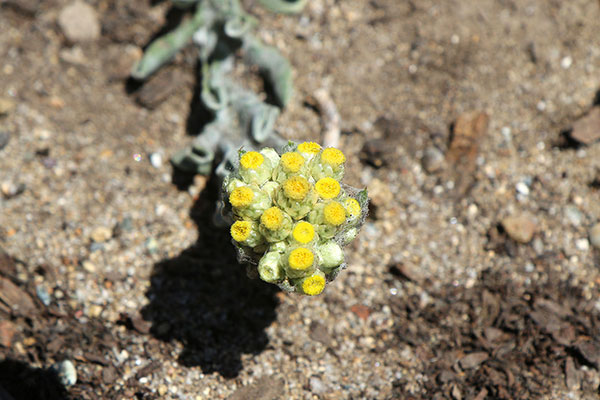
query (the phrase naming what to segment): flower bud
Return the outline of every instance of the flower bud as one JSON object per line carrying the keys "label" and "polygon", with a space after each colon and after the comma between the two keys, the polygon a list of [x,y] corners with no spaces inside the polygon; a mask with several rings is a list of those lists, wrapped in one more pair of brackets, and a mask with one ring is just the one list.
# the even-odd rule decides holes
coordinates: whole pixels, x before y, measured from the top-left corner
{"label": "flower bud", "polygon": [[344,254],[342,249],[334,240],[330,240],[320,244],[317,248],[317,252],[319,256],[320,263],[319,268],[323,271],[327,273],[331,270],[343,263],[344,259]]}
{"label": "flower bud", "polygon": [[259,262],[258,267],[258,272],[261,279],[267,282],[271,283],[279,281],[285,278],[285,273],[280,263],[280,261],[282,254],[278,252],[274,251],[270,251],[263,255]]}

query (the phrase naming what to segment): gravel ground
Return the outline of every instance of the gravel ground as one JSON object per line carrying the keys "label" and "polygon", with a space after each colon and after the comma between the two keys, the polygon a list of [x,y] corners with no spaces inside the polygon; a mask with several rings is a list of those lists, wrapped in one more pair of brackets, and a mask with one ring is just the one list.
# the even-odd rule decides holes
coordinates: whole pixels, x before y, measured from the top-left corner
{"label": "gravel ground", "polygon": [[[322,121],[309,99],[321,87],[330,93],[342,118],[340,147],[348,156],[346,184],[369,189],[373,208],[360,236],[347,250],[348,269],[315,298],[294,296],[245,277],[244,267],[237,264],[226,234],[209,226],[217,189],[210,178],[186,176],[172,170],[167,158],[189,142],[201,118],[191,106],[196,74],[193,48],[185,51],[165,70],[140,88],[125,79],[132,62],[167,21],[169,2],[90,0],[102,29],[84,42],[70,43],[58,20],[68,1],[0,1],[0,250],[0,353],[0,388],[15,398],[309,399],[478,398],[597,398],[600,386],[600,249],[594,247],[590,228],[600,222],[600,143],[573,143],[569,129],[600,101],[600,5],[599,1],[477,0],[443,2],[383,0],[345,2],[313,0],[300,16],[274,16],[247,0],[244,5],[261,19],[261,39],[278,47],[292,62],[297,91],[276,126],[290,140],[320,140]],[[64,388],[49,367],[69,359],[77,369],[77,384]]]}

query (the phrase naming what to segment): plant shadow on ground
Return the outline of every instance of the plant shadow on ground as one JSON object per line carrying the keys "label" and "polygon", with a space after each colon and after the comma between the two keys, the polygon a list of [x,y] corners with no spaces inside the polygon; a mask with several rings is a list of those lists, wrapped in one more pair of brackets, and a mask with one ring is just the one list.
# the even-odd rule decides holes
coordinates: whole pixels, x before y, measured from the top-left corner
{"label": "plant shadow on ground", "polygon": [[55,372],[47,369],[34,368],[23,362],[10,359],[0,360],[0,400],[62,400],[67,398],[67,393],[65,387],[61,384],[57,375]]}
{"label": "plant shadow on ground", "polygon": [[198,241],[176,257],[159,262],[154,267],[150,288],[146,294],[150,302],[141,312],[144,319],[152,322],[151,334],[161,340],[169,342],[173,340],[181,342],[184,347],[178,361],[185,366],[200,366],[204,373],[217,372],[227,378],[237,377],[242,368],[241,357],[243,353],[258,354],[266,348],[269,341],[264,329],[275,320],[278,302],[276,295],[278,289],[259,280],[252,280],[246,277],[244,267],[238,264],[227,230],[215,228],[211,223],[219,190],[216,183],[217,179],[211,178],[207,187],[192,208],[191,215],[198,228]]}

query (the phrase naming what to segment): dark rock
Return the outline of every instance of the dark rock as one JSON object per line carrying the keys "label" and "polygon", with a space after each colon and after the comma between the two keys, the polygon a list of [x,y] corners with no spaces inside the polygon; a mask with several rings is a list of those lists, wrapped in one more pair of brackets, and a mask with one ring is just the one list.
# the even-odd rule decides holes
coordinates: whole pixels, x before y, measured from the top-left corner
{"label": "dark rock", "polygon": [[596,106],[587,114],[579,119],[573,124],[573,128],[570,134],[571,138],[580,143],[585,145],[589,145],[600,139],[600,106]]}

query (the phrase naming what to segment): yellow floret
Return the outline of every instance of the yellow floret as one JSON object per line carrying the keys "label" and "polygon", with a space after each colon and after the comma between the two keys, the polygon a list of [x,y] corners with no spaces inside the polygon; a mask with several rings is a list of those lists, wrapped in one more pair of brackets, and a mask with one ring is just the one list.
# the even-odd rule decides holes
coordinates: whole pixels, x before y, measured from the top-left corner
{"label": "yellow floret", "polygon": [[315,154],[319,152],[321,150],[321,146],[318,144],[314,142],[304,142],[298,145],[298,151],[305,153],[311,153]]}
{"label": "yellow floret", "polygon": [[302,282],[302,289],[305,294],[312,296],[320,294],[323,290],[325,286],[325,280],[322,276],[318,275],[314,275],[307,278]]}
{"label": "yellow floret", "polygon": [[314,255],[311,250],[306,248],[301,247],[291,251],[288,258],[289,267],[295,270],[305,270],[312,266],[314,261]]}
{"label": "yellow floret", "polygon": [[340,150],[333,148],[327,148],[323,150],[321,156],[321,160],[328,164],[336,167],[342,165],[346,160],[345,156]]}
{"label": "yellow floret", "polygon": [[292,234],[294,239],[298,242],[304,244],[308,243],[314,239],[315,233],[314,227],[309,223],[304,221],[300,221],[293,230]]}
{"label": "yellow floret", "polygon": [[232,206],[238,208],[242,208],[250,205],[254,197],[253,191],[249,187],[243,186],[234,189],[229,196],[229,200]]}
{"label": "yellow floret", "polygon": [[332,199],[338,196],[340,192],[340,186],[339,182],[332,178],[328,177],[323,178],[316,182],[315,188],[320,197],[324,199]]}
{"label": "yellow floret", "polygon": [[356,199],[352,198],[349,198],[344,201],[344,205],[348,216],[355,217],[361,214],[361,208],[359,203]]}
{"label": "yellow floret", "polygon": [[343,206],[338,202],[334,201],[326,205],[323,210],[323,215],[325,220],[328,224],[336,226],[340,225],[344,223],[346,219],[346,212]]}
{"label": "yellow floret", "polygon": [[283,223],[284,219],[283,213],[278,207],[272,207],[266,210],[265,210],[260,219],[262,224],[269,230],[276,230],[280,229]]}
{"label": "yellow floret", "polygon": [[230,232],[233,239],[238,242],[241,242],[245,240],[250,236],[251,232],[251,222],[247,221],[236,221],[231,227]]}
{"label": "yellow floret", "polygon": [[302,166],[304,165],[305,161],[304,157],[300,154],[296,152],[286,152],[281,157],[280,162],[282,166],[286,171],[295,173],[299,171]]}
{"label": "yellow floret", "polygon": [[294,200],[300,201],[304,199],[308,193],[310,189],[310,184],[306,178],[299,176],[295,176],[286,180],[283,186],[284,192],[287,197]]}
{"label": "yellow floret", "polygon": [[255,169],[259,167],[263,164],[264,160],[263,155],[255,151],[251,151],[245,153],[240,159],[240,163],[243,168],[248,169]]}

